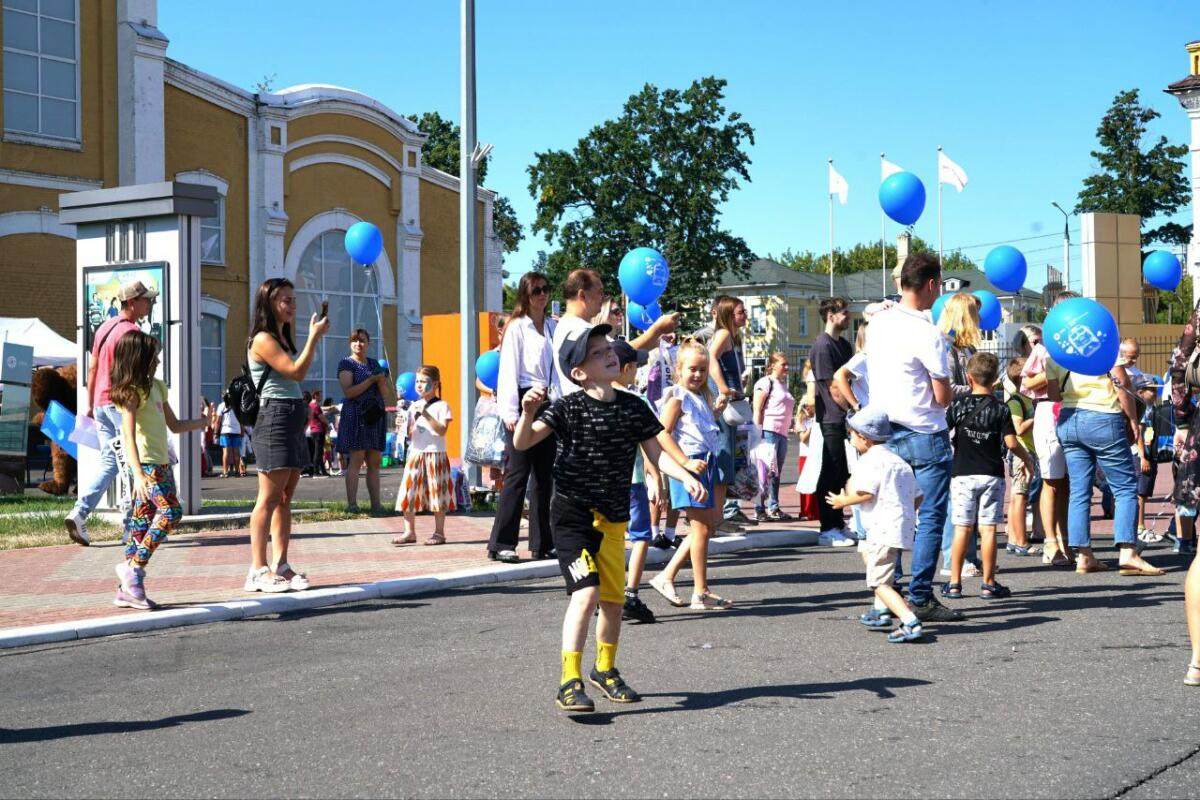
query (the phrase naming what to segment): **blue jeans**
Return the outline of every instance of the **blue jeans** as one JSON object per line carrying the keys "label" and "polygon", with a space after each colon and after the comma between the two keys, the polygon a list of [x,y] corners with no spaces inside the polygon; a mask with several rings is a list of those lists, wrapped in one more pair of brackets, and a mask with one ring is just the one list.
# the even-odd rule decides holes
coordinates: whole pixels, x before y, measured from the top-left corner
{"label": "blue jeans", "polygon": [[95,407],[93,411],[100,451],[100,468],[91,478],[87,485],[80,487],[78,500],[72,510],[84,519],[94,511],[102,497],[118,473],[118,466],[115,453],[110,445],[111,441],[120,435],[121,425],[121,413],[115,405],[101,405]]}
{"label": "blue jeans", "polygon": [[948,514],[952,455],[948,432],[919,433],[898,425],[893,425],[894,433],[887,446],[912,468],[923,497],[918,516],[911,562],[911,577],[909,585],[909,601],[922,606],[931,600],[933,579],[936,571],[942,533]]}
{"label": "blue jeans", "polygon": [[1090,510],[1093,487],[1097,465],[1103,468],[1114,499],[1114,544],[1134,544],[1137,508],[1136,497],[1136,472],[1127,435],[1127,419],[1122,413],[1106,413],[1074,408],[1063,408],[1060,412],[1057,430],[1065,455],[1070,482],[1067,525],[1069,546],[1074,547],[1091,547]]}
{"label": "blue jeans", "polygon": [[[777,470],[768,487],[766,509],[772,511],[779,511],[779,477],[783,468],[788,448],[788,437],[772,431],[763,431],[763,440],[774,445],[776,457]],[[755,506],[756,512],[762,513],[764,509],[761,492]]]}

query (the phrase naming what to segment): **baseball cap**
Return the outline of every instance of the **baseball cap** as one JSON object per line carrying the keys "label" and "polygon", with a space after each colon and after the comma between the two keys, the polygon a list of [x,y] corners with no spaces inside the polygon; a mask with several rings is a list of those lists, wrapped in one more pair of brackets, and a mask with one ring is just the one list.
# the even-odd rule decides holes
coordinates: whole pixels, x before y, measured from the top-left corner
{"label": "baseball cap", "polygon": [[848,426],[866,438],[876,442],[885,442],[892,437],[893,431],[886,413],[879,409],[868,407],[861,410],[845,420]]}
{"label": "baseball cap", "polygon": [[646,364],[649,356],[647,352],[633,348],[628,342],[619,340],[613,343],[613,348],[618,358],[619,365],[623,368],[628,364],[636,362],[638,366],[642,366]]}
{"label": "baseball cap", "polygon": [[588,341],[592,335],[602,335],[606,336],[613,330],[609,324],[599,324],[583,328],[565,338],[559,350],[559,366],[563,375],[577,384],[571,376],[571,370],[585,361],[587,357]]}
{"label": "baseball cap", "polygon": [[158,290],[145,285],[142,281],[138,280],[127,284],[122,285],[117,294],[117,299],[123,302],[128,301],[142,297],[153,299],[157,298],[159,294]]}

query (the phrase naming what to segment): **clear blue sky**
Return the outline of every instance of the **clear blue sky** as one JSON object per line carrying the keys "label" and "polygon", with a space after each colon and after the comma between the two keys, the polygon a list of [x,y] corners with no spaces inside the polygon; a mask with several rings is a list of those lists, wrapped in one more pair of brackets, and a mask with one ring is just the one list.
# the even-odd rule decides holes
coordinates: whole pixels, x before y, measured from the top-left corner
{"label": "clear blue sky", "polygon": [[[1177,102],[1160,90],[1188,73],[1184,43],[1200,38],[1200,7],[1195,0],[1007,2],[840,3],[684,0],[609,0],[601,4],[537,0],[477,1],[478,128],[481,141],[495,144],[487,185],[510,198],[527,229],[521,248],[505,259],[514,276],[526,270],[540,249],[553,249],[527,230],[534,213],[526,169],[537,151],[571,148],[593,125],[617,115],[625,99],[646,83],[681,88],[705,74],[728,79],[726,108],[739,111],[755,130],[751,177],[724,207],[723,223],[759,254],[828,248],[826,161],[831,157],[850,185],[849,204],[834,210],[837,244],[879,239],[879,153],[923,178],[930,198],[915,233],[936,243],[936,146],[965,168],[970,183],[960,195],[945,186],[945,248],[1011,241],[1028,255],[1031,285],[1040,287],[1046,263],[1060,264],[1062,217],[1049,202],[1070,208],[1092,162],[1095,126],[1119,89],[1140,88],[1143,102],[1163,113],[1152,132],[1186,143],[1188,122]],[[377,0],[206,0],[160,0],[160,27],[171,40],[168,56],[245,88],[272,73],[276,89],[303,83],[330,83],[366,92],[403,114],[431,110],[459,119],[458,2],[412,3]],[[981,263],[989,247],[972,247],[963,251]],[[1073,247],[1073,274],[1078,277],[1078,246]],[[901,231],[890,223],[889,240]]]}

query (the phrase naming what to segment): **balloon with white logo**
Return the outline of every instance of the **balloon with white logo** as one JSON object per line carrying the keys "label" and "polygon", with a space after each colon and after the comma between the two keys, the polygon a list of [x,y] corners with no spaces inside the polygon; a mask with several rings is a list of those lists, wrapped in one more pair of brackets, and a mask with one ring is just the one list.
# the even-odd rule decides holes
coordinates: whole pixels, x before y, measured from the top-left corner
{"label": "balloon with white logo", "polygon": [[636,302],[630,301],[627,307],[627,317],[631,325],[641,330],[648,330],[663,313],[658,303],[654,302],[644,306]]}
{"label": "balloon with white logo", "polygon": [[621,261],[618,271],[619,282],[624,293],[633,301],[643,306],[651,305],[662,295],[667,286],[669,278],[669,269],[666,259],[658,251],[648,247],[639,247],[630,251]]}
{"label": "balloon with white logo", "polygon": [[1052,359],[1063,368],[1082,375],[1098,376],[1107,374],[1115,365],[1119,350],[1120,338],[1117,325],[1111,313],[1101,303],[1089,298],[1072,298],[1058,303],[1047,315],[1043,324],[1043,341]]}

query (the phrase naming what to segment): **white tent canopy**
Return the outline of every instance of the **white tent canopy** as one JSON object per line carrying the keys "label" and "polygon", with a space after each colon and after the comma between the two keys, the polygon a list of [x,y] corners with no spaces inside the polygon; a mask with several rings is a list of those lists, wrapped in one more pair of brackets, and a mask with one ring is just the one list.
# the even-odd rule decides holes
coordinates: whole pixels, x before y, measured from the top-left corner
{"label": "white tent canopy", "polygon": [[59,335],[38,318],[20,318],[0,317],[0,342],[12,342],[29,346],[34,349],[33,366],[63,366],[76,363],[77,357],[77,344]]}

